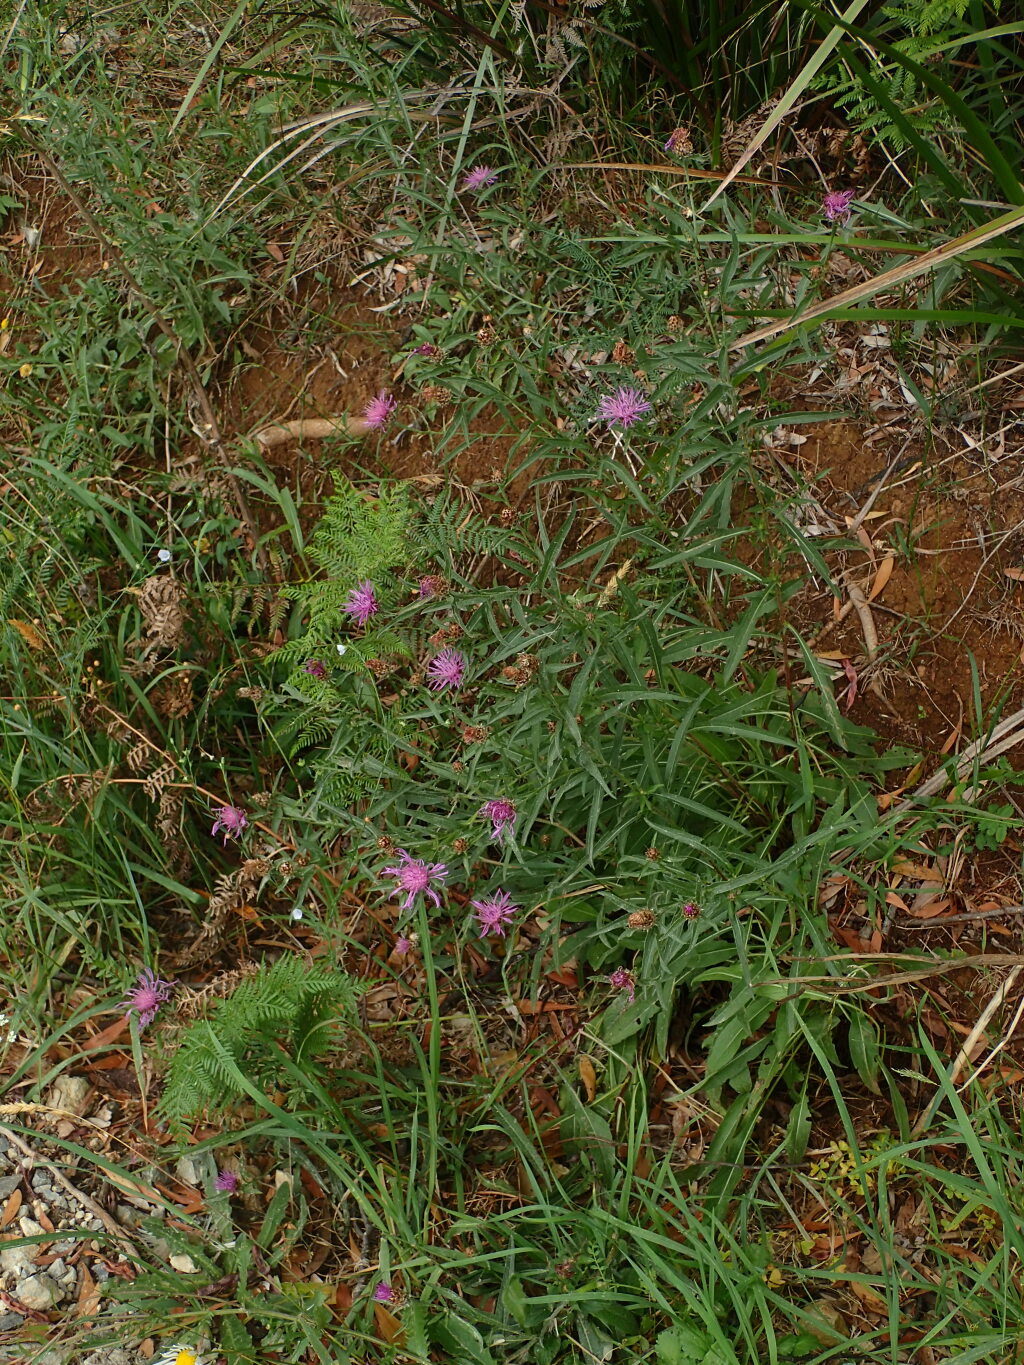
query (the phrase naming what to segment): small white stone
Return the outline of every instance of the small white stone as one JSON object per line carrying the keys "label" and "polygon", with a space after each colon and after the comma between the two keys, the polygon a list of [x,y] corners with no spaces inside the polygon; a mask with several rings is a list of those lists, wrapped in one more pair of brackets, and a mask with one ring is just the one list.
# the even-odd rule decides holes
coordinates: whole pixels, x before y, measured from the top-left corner
{"label": "small white stone", "polygon": [[171,562],[172,558],[172,554],[170,550],[166,548],[160,548],[157,552],[156,556],[158,561],[165,564]]}
{"label": "small white stone", "polygon": [[0,1269],[15,1276],[30,1275],[39,1247],[37,1243],[36,1245],[6,1247],[0,1251]]}
{"label": "small white stone", "polygon": [[15,1297],[26,1307],[35,1311],[44,1311],[52,1307],[61,1297],[60,1288],[48,1274],[37,1274],[22,1281],[16,1286]]}

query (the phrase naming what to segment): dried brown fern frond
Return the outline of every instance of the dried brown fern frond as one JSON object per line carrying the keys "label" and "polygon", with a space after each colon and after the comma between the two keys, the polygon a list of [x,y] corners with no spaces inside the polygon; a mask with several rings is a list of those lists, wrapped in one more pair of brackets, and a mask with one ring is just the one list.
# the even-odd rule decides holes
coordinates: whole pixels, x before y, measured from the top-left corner
{"label": "dried brown fern frond", "polygon": [[176,579],[166,574],[157,574],[147,579],[140,588],[131,588],[127,590],[136,594],[150,644],[165,649],[175,648],[181,642],[186,622],[186,615],[183,603],[186,595],[184,586]]}
{"label": "dried brown fern frond", "polygon": [[160,687],[152,700],[158,712],[171,719],[183,718],[193,712],[195,704],[193,689],[193,673],[186,669],[180,671]]}
{"label": "dried brown fern frond", "polygon": [[240,909],[255,893],[271,866],[270,860],[260,858],[251,858],[242,863],[241,867],[221,877],[216,881],[198,937],[174,959],[176,966],[184,967],[207,961],[222,945],[227,936],[232,914]]}
{"label": "dried brown fern frond", "polygon": [[131,748],[126,756],[126,762],[131,772],[137,774],[143,771],[149,764],[152,756],[156,751],[148,739],[142,739]]}
{"label": "dried brown fern frond", "polygon": [[142,786],[147,796],[155,802],[159,799],[164,790],[178,776],[178,768],[172,763],[166,763],[149,773],[144,780]]}
{"label": "dried brown fern frond", "polygon": [[191,1020],[197,1018],[206,1012],[211,1001],[228,997],[246,980],[256,975],[259,969],[258,964],[254,962],[247,962],[239,968],[220,973],[204,986],[196,988],[186,987],[179,988],[176,998],[176,1011],[182,1018]]}
{"label": "dried brown fern frond", "polygon": [[184,800],[182,792],[175,787],[166,787],[160,792],[156,827],[168,860],[168,870],[180,881],[190,866],[191,859],[189,847],[181,828]]}
{"label": "dried brown fern frond", "polygon": [[73,806],[84,804],[91,806],[99,792],[105,787],[110,775],[110,768],[102,768],[88,774],[65,774],[58,779],[58,785]]}

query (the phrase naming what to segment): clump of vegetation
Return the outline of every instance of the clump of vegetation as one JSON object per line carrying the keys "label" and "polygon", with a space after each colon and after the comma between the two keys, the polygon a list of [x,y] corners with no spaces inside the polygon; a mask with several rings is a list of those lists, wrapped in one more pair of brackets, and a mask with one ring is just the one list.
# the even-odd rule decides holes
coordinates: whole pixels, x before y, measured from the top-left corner
{"label": "clump of vegetation", "polygon": [[[1007,242],[1024,217],[1016,160],[1022,100],[1012,18],[945,2],[845,14],[774,4],[729,21],[706,6],[437,11],[430,1],[354,12],[166,7],[138,26],[58,7],[16,15],[5,39],[3,408],[5,521],[0,554],[5,972],[3,1102],[18,1142],[110,1197],[84,1238],[106,1274],[78,1279],[68,1355],[152,1335],[170,1363],[386,1359],[746,1365],[754,1361],[1004,1360],[1019,1340],[1020,1181],[1009,1004],[1019,968],[1007,944],[1017,809],[1012,690],[963,665],[970,706],[940,743],[898,717],[895,695],[944,669],[951,628],[883,600],[893,575],[931,583],[949,416],[973,423],[997,378],[981,368],[1020,329],[1020,262]],[[841,511],[825,464],[799,452],[843,419],[859,424]],[[1016,581],[1014,531],[985,524],[974,582]],[[44,1340],[6,1271],[19,1351]],[[14,1203],[0,1219],[12,1247],[39,1245]],[[147,1211],[120,1227],[109,1211],[127,1190]],[[869,444],[886,426],[898,400],[904,444]],[[1004,936],[965,955],[961,925]],[[969,1022],[940,987],[957,965]],[[84,1112],[66,1076],[88,1080]]]}

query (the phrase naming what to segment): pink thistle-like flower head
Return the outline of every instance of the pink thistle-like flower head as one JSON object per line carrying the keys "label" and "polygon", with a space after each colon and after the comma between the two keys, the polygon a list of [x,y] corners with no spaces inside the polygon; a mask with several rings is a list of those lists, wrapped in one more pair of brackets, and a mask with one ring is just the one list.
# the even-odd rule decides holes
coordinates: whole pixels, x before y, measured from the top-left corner
{"label": "pink thistle-like flower head", "polygon": [[831,222],[847,223],[851,216],[850,206],[857,193],[854,189],[828,192],[824,197],[822,209],[826,221]]}
{"label": "pink thistle-like flower head", "polygon": [[699,907],[695,903],[689,902],[682,907],[682,915],[688,920],[694,920],[699,917],[701,912]]}
{"label": "pink thistle-like flower head", "polygon": [[418,586],[419,595],[421,600],[429,600],[447,591],[448,583],[446,579],[438,575],[424,575],[419,579]]}
{"label": "pink thistle-like flower head", "polygon": [[367,580],[361,583],[353,589],[343,606],[343,610],[354,618],[358,625],[365,627],[370,617],[378,613],[379,607],[376,597],[373,583]]}
{"label": "pink thistle-like flower head", "polygon": [[606,422],[609,428],[617,426],[627,428],[633,425],[645,414],[651,411],[652,405],[639,390],[627,387],[619,387],[614,394],[602,396],[598,409],[598,418]]}
{"label": "pink thistle-like flower head", "polygon": [[430,883],[437,882],[443,885],[448,875],[448,870],[445,864],[428,864],[423,860],[413,858],[405,849],[397,849],[398,855],[401,861],[400,865],[383,869],[382,875],[394,877],[398,884],[396,889],[407,893],[401,908],[406,910],[412,907],[417,896],[422,893],[432,900],[436,908],[442,903]]}
{"label": "pink thistle-like flower head", "polygon": [[235,1172],[228,1170],[219,1170],[215,1179],[214,1186],[217,1191],[232,1194],[237,1191],[239,1184],[239,1177]]}
{"label": "pink thistle-like flower head", "polygon": [[369,402],[364,410],[364,420],[374,429],[382,429],[387,423],[397,404],[395,397],[382,390]]}
{"label": "pink thistle-like flower head", "polygon": [[480,165],[473,168],[465,177],[462,184],[462,190],[478,193],[484,188],[495,183],[497,179],[497,172],[487,165]]}
{"label": "pink thistle-like flower head", "polygon": [[394,946],[394,951],[397,955],[404,956],[410,952],[412,947],[412,940],[403,934],[396,939]]}
{"label": "pink thistle-like flower head", "polygon": [[240,838],[242,831],[248,826],[248,820],[245,812],[242,808],[231,805],[225,805],[214,810],[216,818],[211,830],[211,835],[216,835],[219,830],[224,830],[223,844],[226,847],[229,838]]}
{"label": "pink thistle-like flower head", "polygon": [[458,688],[462,682],[466,666],[465,656],[459,651],[452,648],[445,648],[428,665],[426,670],[429,687],[439,691],[452,688]]}
{"label": "pink thistle-like flower head", "polygon": [[159,979],[150,968],[145,968],[139,975],[137,981],[119,1006],[127,1010],[125,1017],[129,1018],[134,1014],[140,1030],[152,1022],[161,1008],[171,997],[177,982]]}
{"label": "pink thistle-like flower head", "polygon": [[326,678],[327,674],[327,670],[325,664],[320,660],[316,658],[309,658],[303,666],[303,671],[314,678],[320,680]]}
{"label": "pink thistle-like flower head", "polygon": [[623,967],[618,967],[608,978],[609,984],[618,990],[628,992],[627,998],[629,1003],[633,1003],[635,999],[636,983],[632,972]]}
{"label": "pink thistle-like flower head", "polygon": [[517,809],[513,802],[503,798],[498,798],[485,802],[477,814],[484,816],[492,822],[492,837],[496,843],[502,844],[506,836],[514,836],[515,826],[517,818]]}
{"label": "pink thistle-like flower head", "polygon": [[394,1302],[395,1297],[394,1289],[390,1283],[382,1280],[378,1282],[373,1291],[373,1299],[377,1302],[386,1304]]}
{"label": "pink thistle-like flower head", "polygon": [[664,151],[681,155],[689,155],[693,149],[692,137],[689,128],[685,126],[681,126],[674,129],[664,144]]}
{"label": "pink thistle-like flower head", "polygon": [[506,933],[506,927],[520,907],[513,903],[507,892],[500,890],[491,896],[471,903],[476,911],[476,917],[481,930],[481,937],[492,935],[504,937]]}
{"label": "pink thistle-like flower head", "polygon": [[414,348],[412,352],[413,355],[421,355],[431,359],[438,359],[442,354],[441,350],[433,342],[424,342]]}

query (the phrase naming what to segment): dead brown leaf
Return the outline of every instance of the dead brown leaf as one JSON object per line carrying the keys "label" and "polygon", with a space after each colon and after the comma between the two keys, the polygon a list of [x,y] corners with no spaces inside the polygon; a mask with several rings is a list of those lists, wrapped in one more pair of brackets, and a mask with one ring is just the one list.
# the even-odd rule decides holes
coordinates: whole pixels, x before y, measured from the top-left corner
{"label": "dead brown leaf", "polygon": [[596,1097],[596,1072],[592,1060],[585,1054],[580,1054],[578,1060],[579,1074],[585,1088],[588,1103],[593,1103]]}
{"label": "dead brown leaf", "polygon": [[8,1198],[5,1204],[2,1216],[0,1216],[0,1228],[6,1228],[11,1223],[21,1207],[23,1198],[22,1193],[20,1189],[15,1189]]}

